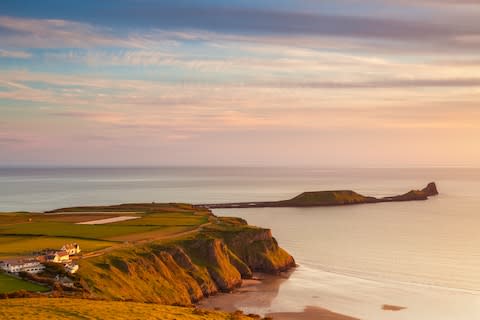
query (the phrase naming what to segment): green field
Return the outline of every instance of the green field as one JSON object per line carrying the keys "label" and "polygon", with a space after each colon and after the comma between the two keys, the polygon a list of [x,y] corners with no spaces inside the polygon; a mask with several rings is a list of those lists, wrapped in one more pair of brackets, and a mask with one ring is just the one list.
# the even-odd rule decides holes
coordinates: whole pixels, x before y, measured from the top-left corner
{"label": "green field", "polygon": [[141,219],[129,220],[121,222],[116,223],[116,225],[143,226],[195,226],[204,223],[208,221],[208,216],[200,215],[195,215],[191,213],[173,212],[168,213],[156,213],[143,216]]}
{"label": "green field", "polygon": [[116,243],[112,241],[96,240],[90,240],[74,238],[53,237],[41,236],[6,236],[0,235],[0,259],[2,259],[19,256],[28,255],[33,252],[37,252],[47,248],[59,250],[65,243],[71,243],[75,242],[79,244],[83,252],[90,252],[108,247]]}
{"label": "green field", "polygon": [[[46,248],[59,249],[64,243],[78,242],[84,254],[126,242],[167,238],[179,234],[193,232],[199,226],[208,222],[210,214],[205,210],[182,204],[129,204],[125,205],[65,208],[52,214],[30,213],[0,213],[0,259],[22,256],[26,256]],[[126,221],[95,225],[77,223],[116,217],[121,216],[134,216],[139,218]]]}
{"label": "green field", "polygon": [[134,233],[148,232],[159,227],[157,226],[118,225],[120,224],[114,223],[99,225],[83,225],[71,223],[59,222],[38,222],[36,223],[23,223],[5,227],[0,227],[0,235],[27,235],[38,236],[42,235],[46,236],[57,237],[83,238],[88,239],[107,239],[113,237]]}
{"label": "green field", "polygon": [[0,293],[11,293],[16,291],[23,290],[37,292],[37,291],[42,292],[49,291],[50,289],[45,287],[16,278],[1,272],[0,273]]}
{"label": "green field", "polygon": [[129,302],[101,301],[61,298],[30,298],[26,299],[12,299],[0,300],[0,315],[2,315],[2,319],[36,319],[40,320],[49,319],[55,320],[66,319],[114,319],[125,320],[138,319],[179,320],[247,320],[252,318],[241,315],[234,315],[223,312],[215,311],[204,311],[188,308]]}

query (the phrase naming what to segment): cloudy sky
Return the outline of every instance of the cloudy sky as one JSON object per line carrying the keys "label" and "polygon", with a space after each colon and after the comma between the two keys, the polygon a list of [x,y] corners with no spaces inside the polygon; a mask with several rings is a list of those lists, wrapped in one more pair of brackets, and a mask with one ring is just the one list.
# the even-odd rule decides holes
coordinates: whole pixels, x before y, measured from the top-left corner
{"label": "cloudy sky", "polygon": [[133,0],[74,1],[54,0],[1,0],[0,5],[0,165],[289,165],[371,167],[451,166],[480,166],[480,3],[476,0],[228,0],[177,0],[173,1]]}

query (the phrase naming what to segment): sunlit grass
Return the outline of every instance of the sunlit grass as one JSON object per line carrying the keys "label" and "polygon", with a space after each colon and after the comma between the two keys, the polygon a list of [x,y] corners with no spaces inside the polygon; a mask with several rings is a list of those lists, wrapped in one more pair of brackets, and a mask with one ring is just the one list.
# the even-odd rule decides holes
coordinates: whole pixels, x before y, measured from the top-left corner
{"label": "sunlit grass", "polygon": [[83,252],[88,252],[108,247],[116,242],[107,241],[89,240],[74,238],[52,237],[37,236],[33,237],[19,236],[4,236],[0,235],[0,259],[10,257],[28,255],[33,252],[37,252],[47,248],[59,250],[65,243],[78,243]]}
{"label": "sunlit grass", "polygon": [[233,316],[224,312],[212,311],[199,311],[192,308],[175,307],[153,304],[148,304],[129,302],[107,301],[99,301],[76,299],[58,298],[31,298],[27,299],[12,299],[0,300],[0,313],[3,319],[56,319],[116,319],[121,320],[142,319],[181,320],[225,320],[230,319],[241,320],[252,319],[245,316]]}
{"label": "sunlit grass", "polygon": [[[10,293],[21,290],[31,291],[35,292],[37,291],[41,292],[48,291],[49,288],[19,279],[9,275],[0,272],[0,293]],[[0,314],[4,314],[1,311]],[[4,319],[9,319],[7,318],[1,318]]]}

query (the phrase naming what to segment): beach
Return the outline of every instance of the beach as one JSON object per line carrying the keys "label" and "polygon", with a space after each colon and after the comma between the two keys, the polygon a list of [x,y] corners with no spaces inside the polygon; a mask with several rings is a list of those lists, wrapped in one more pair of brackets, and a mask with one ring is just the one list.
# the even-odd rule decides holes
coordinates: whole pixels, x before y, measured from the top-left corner
{"label": "beach", "polygon": [[278,291],[282,283],[288,279],[292,271],[276,276],[265,274],[255,274],[253,279],[247,279],[243,280],[242,286],[231,293],[221,293],[201,301],[197,305],[202,308],[222,310],[233,312],[237,310],[243,310],[247,307],[246,313],[255,313],[257,312],[266,317],[271,317],[277,320],[309,320],[313,319],[332,320],[359,320],[356,318],[333,312],[329,310],[314,306],[306,306],[303,311],[295,312],[266,312],[274,299],[278,295]]}
{"label": "beach", "polygon": [[359,319],[343,315],[324,309],[317,307],[311,306],[307,306],[304,311],[300,312],[285,312],[271,313],[266,316],[271,317],[276,320],[310,320],[314,319],[331,320],[359,320]]}

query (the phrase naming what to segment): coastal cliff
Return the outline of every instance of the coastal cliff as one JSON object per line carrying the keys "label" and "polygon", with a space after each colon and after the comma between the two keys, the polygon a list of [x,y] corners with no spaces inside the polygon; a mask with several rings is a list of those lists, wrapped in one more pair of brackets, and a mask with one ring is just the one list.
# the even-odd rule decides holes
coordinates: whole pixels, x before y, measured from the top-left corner
{"label": "coastal cliff", "polygon": [[203,298],[218,292],[228,292],[241,285],[243,279],[251,278],[254,271],[276,274],[295,266],[295,261],[287,252],[280,248],[269,230],[250,226],[243,219],[214,217],[211,224],[202,228],[200,232],[188,238],[169,242],[151,242],[109,251],[102,255],[80,260],[80,271],[76,277],[76,286],[83,291],[84,297],[104,299],[157,303],[173,305],[189,305]]}

